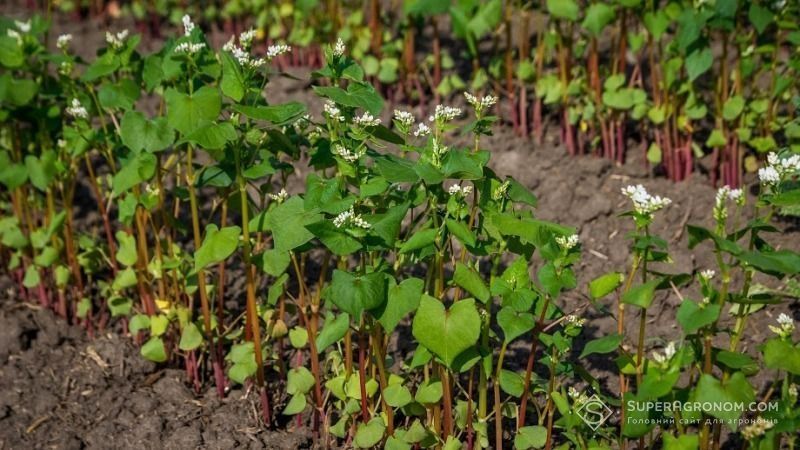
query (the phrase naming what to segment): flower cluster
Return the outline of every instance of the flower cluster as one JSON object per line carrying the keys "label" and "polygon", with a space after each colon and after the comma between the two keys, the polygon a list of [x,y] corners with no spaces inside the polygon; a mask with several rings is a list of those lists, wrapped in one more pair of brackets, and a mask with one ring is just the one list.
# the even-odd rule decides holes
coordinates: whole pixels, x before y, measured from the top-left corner
{"label": "flower cluster", "polygon": [[256,36],[256,30],[251,28],[239,34],[239,42],[242,47],[249,49]]}
{"label": "flower cluster", "polygon": [[745,197],[742,189],[732,189],[728,186],[724,186],[719,188],[716,194],[715,201],[715,206],[713,210],[713,217],[718,223],[722,223],[727,217],[728,213],[726,205],[726,200],[730,200],[740,206],[744,204]]}
{"label": "flower cluster", "polygon": [[510,183],[509,181],[505,181],[504,183],[499,186],[493,191],[492,195],[492,199],[496,201],[498,201],[506,196]]}
{"label": "flower cluster", "polygon": [[334,152],[341,157],[347,161],[352,163],[356,161],[362,157],[366,153],[366,149],[364,148],[357,149],[356,151],[352,152],[340,144],[336,144],[334,148]]}
{"label": "flower cluster", "polygon": [[461,109],[459,108],[442,105],[437,105],[435,109],[434,115],[430,116],[429,119],[430,122],[445,123],[451,121],[461,115],[462,113]]}
{"label": "flower cluster", "polygon": [[784,313],[781,313],[777,319],[778,326],[769,325],[769,329],[782,338],[786,338],[790,337],[793,333],[795,329],[794,321],[791,317]]}
{"label": "flower cluster", "polygon": [[676,353],[675,342],[670,341],[664,349],[662,354],[653,350],[652,354],[653,360],[659,364],[665,364],[669,362],[673,357]]}
{"label": "flower cluster", "polygon": [[449,186],[448,193],[453,196],[465,197],[472,193],[472,186],[467,185],[463,186],[456,184]]}
{"label": "flower cluster", "polygon": [[558,245],[565,250],[569,250],[575,247],[579,242],[579,237],[577,234],[573,234],[569,236],[558,236],[554,239]]}
{"label": "flower cluster", "polygon": [[284,189],[282,189],[276,194],[268,193],[269,198],[279,203],[281,203],[285,201],[289,196],[288,192]]}
{"label": "flower cluster", "polygon": [[331,120],[340,122],[344,122],[344,116],[342,115],[340,110],[334,102],[330,100],[327,100],[323,108],[324,112]]}
{"label": "flower cluster", "polygon": [[364,127],[378,126],[381,122],[379,118],[374,117],[373,115],[368,112],[364,112],[361,116],[359,116],[354,119],[354,123],[359,126]]}
{"label": "flower cluster", "polygon": [[642,185],[631,185],[622,189],[623,194],[631,199],[634,205],[634,210],[640,214],[650,215],[655,212],[672,203],[669,198],[663,198],[659,196],[651,196]]}
{"label": "flower cluster", "polygon": [[115,34],[107,31],[105,36],[107,44],[113,48],[117,49],[121,48],[124,44],[129,34],[129,30],[125,29]]}
{"label": "flower cluster", "polygon": [[591,398],[584,392],[580,391],[573,387],[569,387],[568,394],[572,399],[575,406],[576,407],[585,403]]}
{"label": "flower cluster", "polygon": [[361,214],[356,214],[351,206],[349,210],[341,213],[332,221],[337,228],[341,228],[345,226],[352,226],[366,229],[370,228],[370,224],[362,218]]}
{"label": "flower cluster", "polygon": [[29,33],[31,30],[31,20],[25,21],[14,20],[15,27],[21,32],[24,33]]}
{"label": "flower cluster", "polygon": [[70,106],[66,108],[66,113],[74,118],[88,119],[88,112],[85,107],[83,107],[79,99],[73,98]]}
{"label": "flower cluster", "polygon": [[567,315],[565,321],[569,324],[578,327],[582,327],[586,324],[586,319],[584,318],[579,318],[578,316],[574,315]]}
{"label": "flower cluster", "polygon": [[429,127],[424,123],[419,123],[419,124],[417,128],[413,133],[415,137],[419,137],[428,135],[431,131]]}
{"label": "flower cluster", "polygon": [[768,154],[767,162],[767,166],[759,169],[758,173],[759,179],[763,185],[775,186],[788,177],[800,171],[800,155],[795,154],[786,158],[780,158],[775,152]]}
{"label": "flower cluster", "polygon": [[73,39],[73,35],[71,34],[63,34],[59,36],[58,37],[56,43],[57,47],[61,50],[66,52],[68,50],[70,43]]}
{"label": "flower cluster", "polygon": [[476,111],[476,115],[481,116],[486,110],[492,106],[497,103],[498,99],[496,96],[487,95],[479,98],[472,94],[464,91],[464,95],[467,101]]}
{"label": "flower cluster", "polygon": [[712,279],[715,275],[716,273],[714,270],[708,269],[700,272],[700,277],[705,280],[708,281]]}
{"label": "flower cluster", "polygon": [[275,45],[271,45],[267,48],[266,57],[269,61],[276,57],[291,51],[291,47],[287,45],[283,44],[277,44]]}
{"label": "flower cluster", "polygon": [[765,432],[773,427],[774,423],[770,420],[765,420],[759,417],[753,424],[743,427],[741,431],[743,437],[747,440],[751,440],[758,437],[762,436]]}
{"label": "flower cluster", "polygon": [[188,14],[185,14],[182,18],[182,22],[184,29],[184,36],[189,37],[194,29],[195,29],[195,25]]}
{"label": "flower cluster", "polygon": [[174,50],[175,53],[186,54],[191,55],[195,54],[207,46],[205,43],[193,43],[185,42],[176,46]]}
{"label": "flower cluster", "polygon": [[336,57],[341,57],[345,54],[346,47],[342,39],[340,37],[335,44],[333,48],[333,56]]}

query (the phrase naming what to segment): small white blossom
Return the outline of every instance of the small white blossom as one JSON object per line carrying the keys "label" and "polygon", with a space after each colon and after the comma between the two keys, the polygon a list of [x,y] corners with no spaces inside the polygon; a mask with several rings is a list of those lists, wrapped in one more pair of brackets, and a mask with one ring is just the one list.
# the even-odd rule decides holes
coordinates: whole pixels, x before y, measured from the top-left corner
{"label": "small white blossom", "polygon": [[31,21],[29,20],[24,22],[22,21],[15,20],[14,23],[16,27],[20,32],[25,33],[29,33],[31,30]]}
{"label": "small white blossom", "polygon": [[415,118],[411,113],[407,111],[395,110],[394,113],[394,119],[398,124],[403,126],[407,129],[413,126],[415,122]]}
{"label": "small white blossom", "polygon": [[761,183],[765,185],[775,185],[779,183],[781,178],[780,175],[775,168],[771,166],[767,166],[758,170],[758,176]]}
{"label": "small white blossom", "polygon": [[796,401],[798,397],[798,385],[793,383],[788,389],[788,395]]}
{"label": "small white blossom", "polygon": [[366,229],[370,228],[370,224],[362,218],[360,214],[356,214],[351,206],[349,210],[341,213],[332,221],[337,228],[341,228],[347,226],[352,226]]}
{"label": "small white blossom", "polygon": [[285,201],[289,196],[289,195],[285,189],[281,189],[280,193],[275,194],[269,193],[268,196],[273,200],[279,203],[281,203]]}
{"label": "small white blossom", "polygon": [[575,247],[579,242],[579,236],[576,234],[568,236],[557,236],[555,239],[556,243],[562,248],[566,250],[569,250]]}
{"label": "small white blossom", "polygon": [[631,199],[634,205],[634,209],[637,213],[650,215],[655,212],[672,203],[669,198],[663,198],[659,196],[651,196],[642,185],[638,185],[634,186],[630,185],[622,189],[622,193]]}
{"label": "small white blossom", "polygon": [[765,185],[776,185],[786,178],[800,171],[800,155],[796,154],[784,158],[780,158],[777,153],[771,152],[767,158],[767,166],[759,169],[758,174],[761,183]]}
{"label": "small white blossom", "polygon": [[669,342],[667,346],[664,349],[663,354],[655,351],[652,352],[652,356],[655,362],[662,364],[668,363],[676,353],[676,350],[674,342]]}
{"label": "small white blossom", "polygon": [[497,103],[498,98],[494,96],[489,95],[479,98],[468,92],[464,92],[464,95],[467,101],[475,110],[478,115],[480,115],[486,110],[492,106]]}
{"label": "small white blossom", "polygon": [[333,48],[333,56],[336,57],[341,57],[345,53],[346,47],[342,39],[338,38]]}
{"label": "small white blossom", "polygon": [[437,105],[435,109],[434,115],[430,116],[429,119],[430,122],[436,122],[443,123],[448,122],[460,116],[462,112],[460,108],[452,107],[444,105]]}
{"label": "small white blossom", "polygon": [[375,117],[368,112],[364,112],[361,116],[356,117],[354,120],[355,124],[356,124],[362,127],[375,126],[380,125],[380,119]]}
{"label": "small white blossom", "polygon": [[573,402],[576,407],[585,403],[589,400],[589,396],[585,392],[579,391],[574,387],[570,387],[568,391],[569,398],[572,398]]}
{"label": "small white blossom", "polygon": [[567,323],[571,324],[577,327],[581,327],[585,325],[586,319],[584,318],[580,318],[574,315],[568,315],[565,319]]}
{"label": "small white blossom", "polygon": [[275,45],[270,45],[267,50],[266,55],[266,59],[271,60],[276,57],[291,51],[291,47],[287,45],[283,44],[279,44]]}
{"label": "small white blossom", "polygon": [[58,37],[56,42],[57,48],[58,48],[63,51],[67,51],[70,43],[73,39],[73,35],[71,34],[63,34],[59,36]]}
{"label": "small white blossom", "polygon": [[153,196],[157,196],[160,194],[160,190],[157,184],[152,184],[148,183],[145,187],[145,191],[149,194]]}
{"label": "small white blossom", "polygon": [[185,14],[182,18],[182,22],[184,29],[184,35],[188,37],[189,36],[190,36],[192,32],[195,28],[195,24],[193,22],[191,18],[188,14]]}
{"label": "small white blossom", "polygon": [[366,153],[366,149],[362,148],[353,152],[352,152],[339,143],[334,146],[334,152],[341,157],[347,161],[352,163],[357,161],[362,156]]}
{"label": "small white blossom", "polygon": [[243,32],[239,35],[239,43],[245,48],[250,48],[251,45],[256,36],[256,30],[251,28]]}
{"label": "small white blossom", "polygon": [[58,70],[59,74],[66,76],[68,76],[71,74],[74,67],[73,63],[70,61],[63,61],[59,66]]}
{"label": "small white blossom", "polygon": [[177,53],[193,55],[201,50],[206,47],[206,43],[191,43],[185,42],[180,44],[175,47],[174,52]]}
{"label": "small white blossom", "polygon": [[769,325],[769,329],[779,336],[783,338],[790,337],[793,333],[795,329],[794,321],[791,317],[784,313],[781,313],[777,319],[778,326]]}
{"label": "small white blossom", "polygon": [[342,115],[340,110],[333,101],[327,100],[323,108],[324,112],[329,116],[329,118],[335,121],[344,122],[344,116]]}
{"label": "small white blossom", "polygon": [[456,196],[465,197],[472,193],[472,186],[468,185],[462,186],[455,184],[448,187],[448,193],[452,196]]}
{"label": "small white blossom", "polygon": [[18,44],[22,44],[22,35],[16,30],[10,29],[10,27],[7,31],[7,36],[12,38],[16,40]]}
{"label": "small white blossom", "polygon": [[428,135],[431,131],[429,127],[424,123],[419,123],[419,124],[417,128],[413,133],[415,137],[419,137]]}
{"label": "small white blossom", "polygon": [[775,424],[770,420],[765,420],[759,417],[753,424],[745,426],[741,430],[742,436],[747,440],[751,440],[758,437],[764,435],[766,431],[772,428]]}
{"label": "small white blossom", "polygon": [[113,48],[117,49],[122,47],[129,34],[129,30],[125,29],[115,34],[108,31],[106,33],[106,42]]}
{"label": "small white blossom", "polygon": [[71,106],[67,107],[66,113],[74,118],[88,119],[88,112],[85,107],[84,108],[78,98],[74,98],[71,102]]}
{"label": "small white blossom", "polygon": [[744,202],[745,198],[743,190],[740,188],[738,189],[731,189],[728,195],[729,199],[738,205],[742,205]]}
{"label": "small white blossom", "polygon": [[716,274],[714,270],[708,269],[700,272],[700,277],[707,281],[711,280],[715,275]]}

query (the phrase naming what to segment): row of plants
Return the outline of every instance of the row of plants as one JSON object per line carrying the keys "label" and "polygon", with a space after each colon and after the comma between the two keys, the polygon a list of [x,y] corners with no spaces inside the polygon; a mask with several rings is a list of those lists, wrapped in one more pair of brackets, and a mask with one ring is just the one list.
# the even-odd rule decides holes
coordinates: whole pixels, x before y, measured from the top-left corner
{"label": "row of plants", "polygon": [[[482,139],[499,119],[491,113],[498,98],[465,94],[471,120],[457,107],[437,105],[426,120],[397,109],[388,127],[379,119],[386,103],[342,41],[323,46],[324,65],[311,75],[324,112],[315,118],[302,103],[270,104],[265,100],[276,59],[294,50],[280,43],[255,53],[257,34],[247,30],[215,50],[189,16],[181,18],[182,33],[148,55],[136,50],[141,38],[126,31],[106,34],[107,45],[88,61],[75,57],[71,35],[49,36],[57,51],[47,50],[48,23],[37,16],[28,21],[0,20],[0,207],[0,259],[16,294],[94,332],[116,324],[139,344],[144,359],[185,368],[188,384],[214,387],[221,398],[232,384],[248,385],[260,397],[263,426],[272,427],[293,416],[295,426],[309,426],[318,446],[406,448],[624,448],[717,449],[727,438],[757,449],[793,448],[800,425],[796,406],[800,356],[793,319],[781,314],[772,336],[751,353],[742,350],[747,321],[799,296],[800,253],[771,246],[775,217],[799,207],[800,155],[771,153],[761,171],[757,200],[729,187],[719,189],[713,214],[714,227],[688,226],[690,245],[713,248],[719,266],[697,273],[673,273],[667,241],[653,234],[651,225],[670,201],[631,185],[620,193],[631,199],[630,267],[605,274],[579,290],[575,270],[582,254],[575,228],[535,218],[536,197],[526,186],[492,171]],[[648,335],[647,311],[668,296],[681,299],[676,315],[681,338],[648,355],[648,349],[661,348],[662,337]],[[644,402],[752,403],[757,399],[778,405],[764,413],[712,408],[677,412],[635,407]],[[619,331],[579,345],[588,316],[613,316]],[[618,369],[619,390],[587,369],[610,358]],[[622,413],[604,422],[586,420],[599,401]],[[564,309],[568,291],[585,297],[575,310]],[[458,131],[474,137],[464,148],[450,144]],[[771,381],[766,391],[751,378],[760,373]],[[629,320],[638,321],[638,334],[625,331]],[[289,183],[303,173],[302,188]]]}
{"label": "row of plants", "polygon": [[[800,127],[796,113],[798,102],[798,60],[800,7],[796,2],[748,0],[591,1],[587,0],[545,0],[538,2],[451,0],[393,2],[386,5],[376,0],[351,2],[338,0],[294,2],[250,0],[207,5],[196,11],[180,2],[131,2],[115,9],[117,15],[127,13],[156,31],[159,17],[177,24],[184,11],[201,15],[207,23],[218,23],[228,32],[241,32],[252,24],[267,41],[283,40],[300,50],[279,59],[279,66],[322,64],[320,43],[342,37],[356,60],[362,63],[366,77],[395,102],[417,103],[431,110],[441,99],[463,90],[500,92],[509,124],[520,134],[542,143],[548,116],[560,125],[560,141],[571,155],[590,153],[624,163],[630,142],[636,142],[648,162],[671,179],[679,182],[697,170],[697,159],[709,154],[712,183],[738,187],[744,172],[754,172],[765,154],[787,145],[796,148]],[[63,3],[62,8],[74,11],[75,3]]]}

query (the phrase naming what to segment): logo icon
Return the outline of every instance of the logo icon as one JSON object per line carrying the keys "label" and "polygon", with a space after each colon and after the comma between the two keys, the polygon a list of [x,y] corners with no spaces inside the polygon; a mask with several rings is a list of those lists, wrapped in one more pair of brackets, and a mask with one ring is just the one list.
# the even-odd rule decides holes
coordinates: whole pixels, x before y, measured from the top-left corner
{"label": "logo icon", "polygon": [[575,412],[592,430],[597,430],[609,418],[613,415],[613,411],[595,394],[580,405]]}

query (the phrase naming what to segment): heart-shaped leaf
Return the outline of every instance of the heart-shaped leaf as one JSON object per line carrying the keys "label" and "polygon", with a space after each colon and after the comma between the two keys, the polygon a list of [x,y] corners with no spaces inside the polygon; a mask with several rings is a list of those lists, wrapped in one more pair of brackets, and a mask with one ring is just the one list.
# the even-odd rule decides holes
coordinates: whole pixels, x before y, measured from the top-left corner
{"label": "heart-shaped leaf", "polygon": [[382,272],[375,272],[363,275],[355,275],[339,270],[334,270],[330,287],[329,298],[335,305],[355,318],[359,318],[363,311],[377,308],[385,302],[386,296],[386,278]]}
{"label": "heart-shaped leaf", "polygon": [[448,311],[442,302],[428,295],[423,295],[412,325],[413,336],[424,346],[442,360],[451,369],[455,360],[464,351],[475,345],[480,335],[481,319],[473,300],[468,299],[455,302]]}

